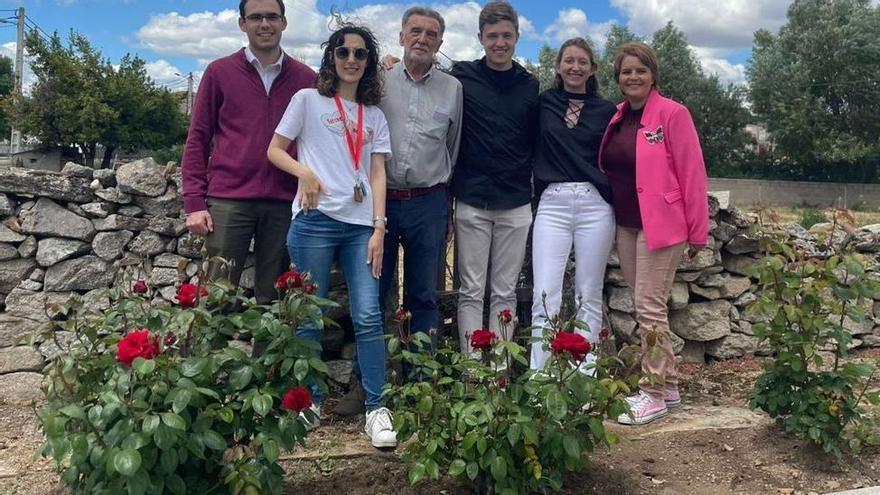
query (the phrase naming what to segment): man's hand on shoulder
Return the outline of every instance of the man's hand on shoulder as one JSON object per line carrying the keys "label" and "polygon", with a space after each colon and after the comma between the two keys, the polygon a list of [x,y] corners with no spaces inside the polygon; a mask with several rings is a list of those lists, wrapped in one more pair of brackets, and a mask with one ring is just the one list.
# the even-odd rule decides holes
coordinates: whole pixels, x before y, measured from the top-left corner
{"label": "man's hand on shoulder", "polygon": [[202,210],[186,214],[186,226],[191,233],[204,236],[213,231],[213,220],[210,214],[207,210]]}

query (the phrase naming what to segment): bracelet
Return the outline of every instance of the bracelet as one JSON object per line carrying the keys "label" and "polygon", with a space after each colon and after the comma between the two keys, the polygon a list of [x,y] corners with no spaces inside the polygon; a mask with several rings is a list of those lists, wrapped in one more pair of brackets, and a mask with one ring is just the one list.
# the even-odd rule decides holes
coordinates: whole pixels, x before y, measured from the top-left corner
{"label": "bracelet", "polygon": [[377,223],[375,222],[381,221],[386,224],[387,224],[387,217],[380,216],[376,216],[372,218],[372,224],[374,225]]}

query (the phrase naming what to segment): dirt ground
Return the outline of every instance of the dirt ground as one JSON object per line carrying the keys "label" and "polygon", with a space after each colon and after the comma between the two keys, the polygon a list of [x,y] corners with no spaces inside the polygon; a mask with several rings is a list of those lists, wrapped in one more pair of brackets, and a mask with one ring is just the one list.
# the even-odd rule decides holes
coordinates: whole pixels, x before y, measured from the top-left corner
{"label": "dirt ground", "polygon": [[[683,406],[668,417],[644,427],[633,428],[607,424],[625,440],[618,446],[593,452],[590,470],[573,474],[566,479],[564,494],[622,495],[627,494],[744,494],[811,495],[880,485],[880,449],[865,449],[857,456],[839,460],[786,435],[763,415],[748,411],[746,403],[753,382],[760,369],[760,360],[740,359],[702,366],[682,365]],[[285,493],[322,495],[363,494],[456,494],[469,492],[468,485],[449,479],[409,486],[405,467],[394,453],[374,450],[361,432],[362,420],[342,419],[326,413],[321,427],[309,437],[309,449],[297,450],[285,457],[286,480]],[[50,462],[33,457],[41,438],[32,411],[25,406],[0,405],[0,494],[57,494],[57,477]],[[857,354],[856,359],[877,359],[879,351]]]}

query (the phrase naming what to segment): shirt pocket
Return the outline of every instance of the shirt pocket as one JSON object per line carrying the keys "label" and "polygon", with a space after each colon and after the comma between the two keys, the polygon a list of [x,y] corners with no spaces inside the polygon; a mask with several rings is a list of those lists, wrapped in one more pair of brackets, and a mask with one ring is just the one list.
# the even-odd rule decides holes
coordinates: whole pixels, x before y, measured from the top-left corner
{"label": "shirt pocket", "polygon": [[424,123],[424,136],[439,140],[445,140],[450,118],[449,111],[442,106],[436,105],[433,110],[430,119],[426,119]]}

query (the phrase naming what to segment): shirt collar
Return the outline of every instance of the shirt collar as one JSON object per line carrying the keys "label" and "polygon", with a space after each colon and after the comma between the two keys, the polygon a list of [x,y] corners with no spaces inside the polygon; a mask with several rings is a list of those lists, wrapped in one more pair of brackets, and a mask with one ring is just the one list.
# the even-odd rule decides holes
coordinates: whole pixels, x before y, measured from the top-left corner
{"label": "shirt collar", "polygon": [[284,58],[284,54],[283,49],[280,53],[277,61],[265,67],[261,66],[263,65],[252,51],[249,46],[244,46],[245,54],[247,61],[258,68],[267,69],[271,67],[276,67],[280,70]]}
{"label": "shirt collar", "polygon": [[434,66],[432,63],[428,70],[421,79],[417,81],[413,79],[405,65],[405,64],[402,60],[400,63],[403,72],[406,78],[414,82],[427,82],[430,78],[434,70]]}

